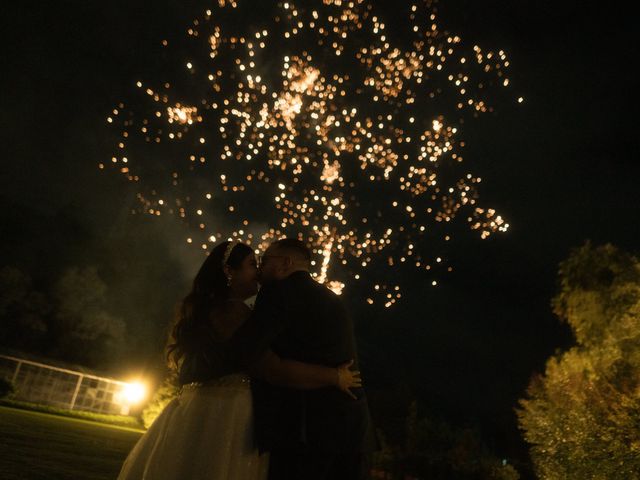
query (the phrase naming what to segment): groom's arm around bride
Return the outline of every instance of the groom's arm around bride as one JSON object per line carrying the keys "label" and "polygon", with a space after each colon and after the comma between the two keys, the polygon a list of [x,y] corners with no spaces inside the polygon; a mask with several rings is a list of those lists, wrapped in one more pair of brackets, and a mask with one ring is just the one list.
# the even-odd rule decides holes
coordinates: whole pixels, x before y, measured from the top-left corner
{"label": "groom's arm around bride", "polygon": [[[357,357],[352,321],[338,296],[312,279],[309,273],[310,252],[300,241],[287,239],[273,243],[262,258],[261,275],[263,287],[257,298],[254,314],[236,334],[237,350],[241,356],[241,361],[255,374],[261,373],[260,363],[270,349],[282,358],[323,365],[335,368]],[[298,390],[270,385],[257,378],[253,383],[256,438],[261,450],[271,452],[270,479],[361,479],[365,473],[364,459],[373,442],[366,398],[362,388],[353,389],[355,399],[334,388],[323,388],[312,390]]]}

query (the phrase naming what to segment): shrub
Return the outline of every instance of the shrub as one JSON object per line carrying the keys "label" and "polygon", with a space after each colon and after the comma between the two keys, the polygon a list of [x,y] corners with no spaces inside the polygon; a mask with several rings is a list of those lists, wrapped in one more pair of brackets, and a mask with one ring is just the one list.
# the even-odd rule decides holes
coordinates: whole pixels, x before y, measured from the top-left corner
{"label": "shrub", "polygon": [[636,478],[640,467],[640,277],[640,263],[638,259],[610,245],[595,247],[587,243],[560,265],[560,291],[553,303],[556,314],[571,327],[576,339],[576,345],[549,358],[544,373],[533,378],[527,390],[527,397],[520,401],[519,422],[525,438],[531,446],[531,455],[538,477],[550,480],[572,478],[608,479]]}
{"label": "shrub", "polygon": [[179,390],[176,379],[175,374],[170,374],[163,382],[154,395],[154,396],[142,413],[142,420],[145,428],[148,428],[160,414],[167,404],[178,395]]}
{"label": "shrub", "polygon": [[15,394],[15,387],[11,381],[4,377],[0,377],[0,399],[9,398]]}

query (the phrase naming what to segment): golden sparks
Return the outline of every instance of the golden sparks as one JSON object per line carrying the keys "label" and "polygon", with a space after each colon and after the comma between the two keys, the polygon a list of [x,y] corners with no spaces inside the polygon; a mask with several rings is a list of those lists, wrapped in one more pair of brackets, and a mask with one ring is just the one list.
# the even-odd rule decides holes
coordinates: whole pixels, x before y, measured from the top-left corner
{"label": "golden sparks", "polygon": [[492,109],[492,96],[512,88],[507,75],[509,63],[504,51],[485,50],[477,45],[466,48],[460,37],[440,29],[432,0],[398,5],[396,15],[403,15],[405,32],[392,31],[371,0],[324,0],[307,9],[293,0],[258,9],[250,0],[219,0],[187,29],[193,49],[176,67],[182,76],[172,83],[136,82],[139,97],[111,111],[106,121],[122,135],[111,161],[99,164],[101,169],[112,167],[140,187],[138,213],[175,215],[189,226],[188,242],[207,252],[214,242],[227,238],[245,241],[260,251],[272,241],[285,236],[299,238],[313,247],[314,277],[340,295],[351,282],[372,287],[366,301],[390,307],[400,300],[405,266],[428,273],[425,284],[438,286],[437,272],[451,271],[441,247],[452,238],[450,225],[460,216],[483,239],[508,229],[508,223],[493,209],[479,205],[478,186],[482,179],[462,169],[464,142],[460,138],[462,127]]}

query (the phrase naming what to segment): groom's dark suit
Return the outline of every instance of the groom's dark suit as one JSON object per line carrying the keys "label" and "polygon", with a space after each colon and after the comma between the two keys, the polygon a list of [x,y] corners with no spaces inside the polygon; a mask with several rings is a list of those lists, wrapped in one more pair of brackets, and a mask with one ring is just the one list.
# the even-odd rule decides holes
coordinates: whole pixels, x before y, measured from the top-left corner
{"label": "groom's dark suit", "polygon": [[[256,438],[261,451],[271,451],[271,479],[321,479],[358,478],[358,470],[362,468],[363,452],[369,450],[373,442],[366,398],[362,389],[355,389],[356,401],[334,387],[314,390],[299,390],[273,386],[255,379],[252,383],[254,401]],[[335,367],[356,358],[356,349],[352,323],[338,296],[313,280],[307,272],[296,272],[283,280],[274,282],[263,287],[256,301],[254,314],[236,334],[237,348],[245,365],[251,365],[269,348],[283,358]]]}

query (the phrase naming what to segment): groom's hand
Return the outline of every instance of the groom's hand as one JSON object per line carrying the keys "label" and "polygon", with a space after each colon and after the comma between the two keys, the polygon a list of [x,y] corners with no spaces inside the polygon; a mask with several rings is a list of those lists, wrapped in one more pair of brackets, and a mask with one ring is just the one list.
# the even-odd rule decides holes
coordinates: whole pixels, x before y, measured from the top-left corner
{"label": "groom's hand", "polygon": [[341,365],[337,369],[337,387],[352,398],[356,400],[358,399],[351,390],[353,388],[358,388],[362,387],[361,373],[357,370],[350,370],[350,367],[354,364],[354,360],[351,360]]}

